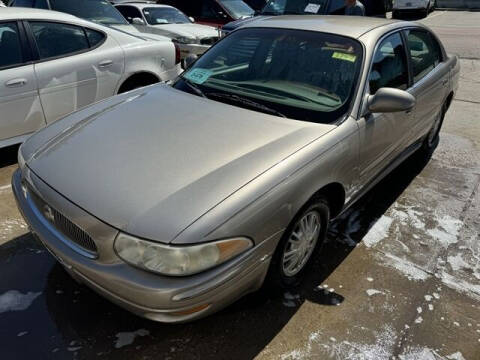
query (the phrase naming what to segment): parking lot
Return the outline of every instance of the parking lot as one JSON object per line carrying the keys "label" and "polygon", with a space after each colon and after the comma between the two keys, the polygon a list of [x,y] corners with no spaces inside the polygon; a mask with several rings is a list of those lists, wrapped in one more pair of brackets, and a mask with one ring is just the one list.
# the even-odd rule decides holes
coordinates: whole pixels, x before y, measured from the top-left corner
{"label": "parking lot", "polygon": [[160,324],[139,318],[119,308],[72,280],[50,255],[31,235],[17,210],[9,182],[16,165],[16,147],[0,150],[0,359],[87,359],[98,358],[125,359],[369,359],[436,360],[441,359],[480,360],[480,40],[480,12],[436,11],[423,20],[440,36],[449,52],[460,55],[462,69],[460,87],[444,122],[439,145],[429,162],[414,156],[409,159],[369,192],[351,209],[332,224],[325,250],[316,262],[299,291],[277,297],[262,291],[252,294],[217,314],[192,323],[181,325]]}

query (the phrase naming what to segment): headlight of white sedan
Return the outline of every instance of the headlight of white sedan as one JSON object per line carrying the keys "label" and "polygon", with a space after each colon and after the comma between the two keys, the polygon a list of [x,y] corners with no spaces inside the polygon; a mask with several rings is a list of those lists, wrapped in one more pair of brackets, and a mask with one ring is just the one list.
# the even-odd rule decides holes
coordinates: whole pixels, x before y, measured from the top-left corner
{"label": "headlight of white sedan", "polygon": [[117,237],[115,241],[114,247],[119,257],[126,262],[149,271],[155,272],[163,275],[178,276],[183,276],[195,274],[221,264],[230,259],[242,253],[254,245],[250,239],[241,237],[201,244],[197,245],[183,246],[172,246],[143,240],[121,233]]}
{"label": "headlight of white sedan", "polygon": [[176,37],[178,38],[174,38],[173,41],[178,43],[181,44],[195,44],[199,43],[199,40],[194,38],[184,37]]}

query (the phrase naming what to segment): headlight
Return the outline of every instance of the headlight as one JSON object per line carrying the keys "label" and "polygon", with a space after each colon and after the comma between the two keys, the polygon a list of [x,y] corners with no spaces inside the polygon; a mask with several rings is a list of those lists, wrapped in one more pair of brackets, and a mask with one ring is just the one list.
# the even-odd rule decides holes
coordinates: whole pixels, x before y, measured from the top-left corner
{"label": "headlight", "polygon": [[22,148],[21,145],[18,151],[17,162],[18,160],[18,165],[21,170],[24,169],[25,165],[25,161],[22,152]]}
{"label": "headlight", "polygon": [[191,275],[219,265],[252,247],[252,240],[245,238],[235,238],[197,245],[187,246],[171,246],[143,240],[121,233],[116,237],[114,247],[119,257],[126,262],[143,269],[165,275],[180,276]]}
{"label": "headlight", "polygon": [[178,37],[174,39],[173,40],[173,41],[181,44],[195,44],[199,42],[197,39],[185,37]]}

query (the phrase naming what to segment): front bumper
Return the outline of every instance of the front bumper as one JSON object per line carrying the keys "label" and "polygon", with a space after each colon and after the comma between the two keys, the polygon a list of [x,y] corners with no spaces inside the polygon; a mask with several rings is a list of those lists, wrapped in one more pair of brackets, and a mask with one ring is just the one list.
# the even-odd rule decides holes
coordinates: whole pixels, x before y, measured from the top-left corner
{"label": "front bumper", "polygon": [[[277,234],[234,259],[218,267],[196,275],[185,277],[168,277],[146,272],[127,265],[114,254],[113,243],[118,231],[103,223],[67,200],[52,189],[25,166],[22,173],[19,169],[14,174],[12,180],[12,189],[21,213],[35,235],[74,278],[88,286],[101,295],[125,309],[143,317],[157,321],[173,323],[193,320],[215,312],[228,305],[247,293],[257,290],[262,284],[267,272],[273,250],[281,234]],[[38,208],[34,199],[38,195],[47,203],[88,233],[92,234],[98,249],[98,257],[88,257],[81,254],[71,245],[72,241],[52,225]]]}

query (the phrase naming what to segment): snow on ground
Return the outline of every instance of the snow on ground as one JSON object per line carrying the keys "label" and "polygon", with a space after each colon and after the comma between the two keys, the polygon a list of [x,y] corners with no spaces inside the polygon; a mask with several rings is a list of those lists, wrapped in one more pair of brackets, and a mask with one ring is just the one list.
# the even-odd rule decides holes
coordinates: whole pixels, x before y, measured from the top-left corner
{"label": "snow on ground", "polygon": [[146,336],[150,334],[148,330],[143,329],[139,329],[139,330],[132,332],[121,332],[116,334],[117,339],[115,343],[115,348],[121,348],[125,346],[129,345],[133,343],[136,337],[140,336]]}
{"label": "snow on ground", "polygon": [[391,217],[386,216],[382,216],[370,229],[363,239],[363,243],[368,247],[372,247],[384,239],[387,238],[391,224],[392,224],[393,220]]}
{"label": "snow on ground", "polygon": [[1,295],[0,296],[0,313],[11,311],[22,311],[27,309],[33,302],[37,297],[41,295],[41,292],[30,292],[23,294],[16,290],[10,290]]}

